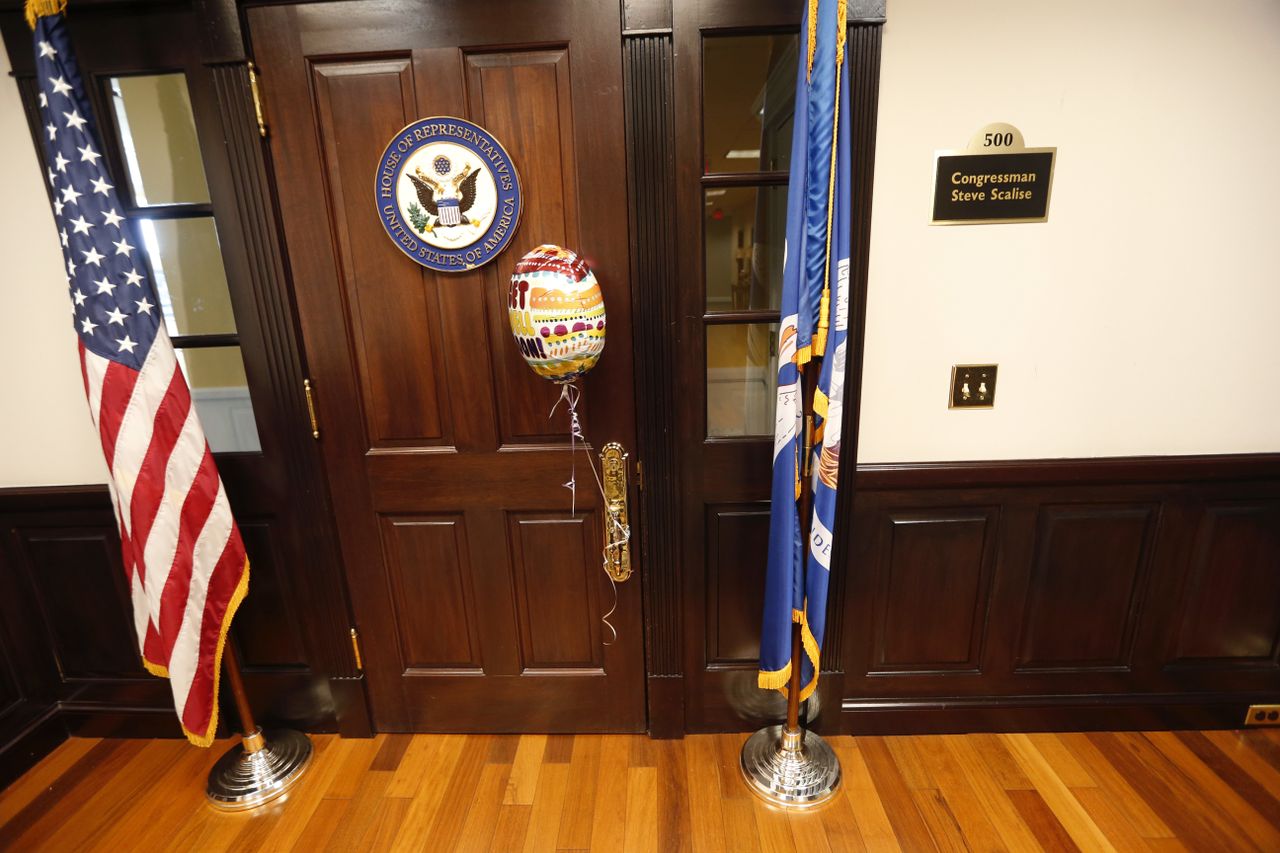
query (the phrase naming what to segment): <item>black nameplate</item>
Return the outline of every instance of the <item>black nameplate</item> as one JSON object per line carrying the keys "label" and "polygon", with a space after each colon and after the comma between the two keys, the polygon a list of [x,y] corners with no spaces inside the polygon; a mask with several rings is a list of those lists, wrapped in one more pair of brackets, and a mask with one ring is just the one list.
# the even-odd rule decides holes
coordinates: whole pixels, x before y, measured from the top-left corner
{"label": "black nameplate", "polygon": [[939,154],[937,158],[932,219],[934,223],[978,223],[1046,221],[1050,195],[1055,149],[1034,151],[984,154]]}

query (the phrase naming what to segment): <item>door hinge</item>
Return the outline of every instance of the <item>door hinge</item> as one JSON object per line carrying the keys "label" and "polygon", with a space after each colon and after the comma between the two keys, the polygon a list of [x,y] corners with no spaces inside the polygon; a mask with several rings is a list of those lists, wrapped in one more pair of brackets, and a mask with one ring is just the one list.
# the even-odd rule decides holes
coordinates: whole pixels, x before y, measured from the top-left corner
{"label": "door hinge", "polygon": [[264,112],[261,99],[259,81],[255,66],[252,61],[248,61],[247,66],[249,82],[254,106],[256,120],[260,136],[263,138],[267,137],[267,127],[264,117]]}
{"label": "door hinge", "polygon": [[358,671],[363,672],[363,666],[358,630],[353,626],[350,630],[350,635],[355,664]]}
{"label": "door hinge", "polygon": [[309,378],[304,378],[304,391],[311,429],[313,439],[319,440],[320,436],[316,412],[314,403],[312,385]]}
{"label": "door hinge", "polygon": [[641,460],[636,460],[636,486],[638,491],[643,491],[645,487],[644,473]]}

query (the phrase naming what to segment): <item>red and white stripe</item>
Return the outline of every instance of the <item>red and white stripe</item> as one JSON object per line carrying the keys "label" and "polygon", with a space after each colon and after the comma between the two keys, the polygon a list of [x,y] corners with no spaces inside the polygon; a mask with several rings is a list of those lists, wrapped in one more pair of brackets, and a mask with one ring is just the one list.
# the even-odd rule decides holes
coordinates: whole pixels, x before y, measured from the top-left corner
{"label": "red and white stripe", "polygon": [[161,328],[139,372],[79,347],[85,390],[110,473],[109,486],[117,514],[138,642],[148,670],[169,676],[176,706],[188,739],[207,746],[216,727],[217,664],[230,609],[247,582],[248,567],[239,532],[172,345]]}

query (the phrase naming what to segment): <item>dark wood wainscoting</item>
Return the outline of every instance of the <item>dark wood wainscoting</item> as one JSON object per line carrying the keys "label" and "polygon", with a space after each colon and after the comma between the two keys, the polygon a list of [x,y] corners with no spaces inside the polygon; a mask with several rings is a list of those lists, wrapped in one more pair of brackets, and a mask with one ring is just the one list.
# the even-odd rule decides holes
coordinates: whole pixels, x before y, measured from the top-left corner
{"label": "dark wood wainscoting", "polygon": [[[132,609],[120,561],[120,545],[106,486],[0,489],[0,786],[67,735],[181,737],[167,681],[148,675],[141,666],[131,621]],[[295,588],[303,579],[284,569],[267,530],[270,520],[250,516],[239,519],[251,563],[251,591],[231,629],[244,658],[246,682],[262,723],[286,723],[312,731],[335,731],[337,715],[329,679],[310,664],[303,630],[305,601]],[[219,737],[235,730],[236,721],[229,697],[224,695]]]}
{"label": "dark wood wainscoting", "polygon": [[1208,457],[872,466],[859,466],[843,617],[842,730],[854,732],[1203,727],[1242,724],[1246,704],[1280,698],[1280,456]]}

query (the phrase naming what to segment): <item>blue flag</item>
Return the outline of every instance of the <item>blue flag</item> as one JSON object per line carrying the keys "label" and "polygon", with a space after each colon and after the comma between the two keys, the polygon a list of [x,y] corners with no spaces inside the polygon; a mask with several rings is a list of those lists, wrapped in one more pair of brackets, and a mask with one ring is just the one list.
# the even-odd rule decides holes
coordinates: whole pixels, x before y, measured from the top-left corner
{"label": "blue flag", "polygon": [[[849,82],[846,58],[847,11],[845,0],[809,0],[802,25],[790,175],[778,355],[778,372],[769,549],[758,686],[786,692],[791,673],[791,626],[800,623],[803,649],[800,699],[807,699],[816,687],[821,644],[824,633],[834,526],[847,355],[851,196],[849,136]],[[811,433],[806,443],[801,371],[818,370]],[[807,467],[814,495],[807,542],[802,542],[803,528],[799,512],[800,481]],[[812,449],[805,461],[806,445]]]}

